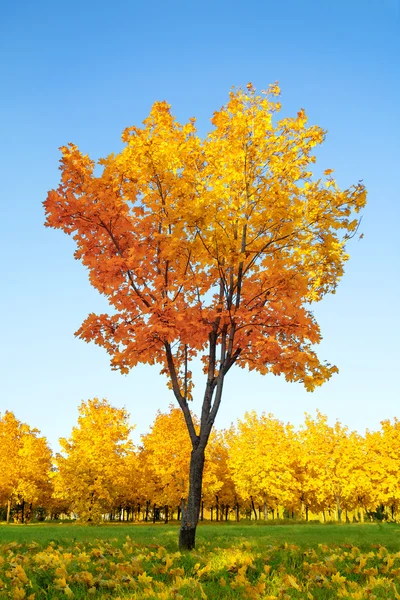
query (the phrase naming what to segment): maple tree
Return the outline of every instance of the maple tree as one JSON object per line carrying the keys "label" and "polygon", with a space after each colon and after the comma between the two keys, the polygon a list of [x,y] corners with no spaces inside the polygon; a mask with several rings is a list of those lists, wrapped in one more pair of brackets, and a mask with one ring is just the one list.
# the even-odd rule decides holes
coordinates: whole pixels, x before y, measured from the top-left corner
{"label": "maple tree", "polygon": [[38,506],[47,502],[52,492],[49,476],[51,468],[51,452],[45,437],[39,436],[40,432],[19,421],[12,412],[6,411],[2,417],[0,414],[0,453],[4,467],[0,471],[0,501],[7,504],[7,522],[9,521],[11,508],[14,504],[15,510],[14,519],[24,522],[32,517],[32,505]]}
{"label": "maple tree", "polygon": [[79,408],[78,425],[73,428],[69,439],[59,439],[62,452],[57,454],[55,460],[57,470],[53,478],[56,497],[63,499],[67,498],[70,502],[70,509],[77,513],[82,521],[95,522],[100,520],[102,513],[108,511],[118,493],[118,486],[122,476],[121,471],[124,465],[123,459],[134,449],[129,437],[131,429],[128,423],[128,416],[125,410],[112,407],[106,400],[100,400],[96,398],[87,402],[82,402]]}
{"label": "maple tree", "polygon": [[367,432],[365,441],[366,447],[366,456],[368,456],[368,463],[366,467],[369,486],[365,486],[369,491],[372,487],[373,493],[370,499],[368,491],[364,494],[369,501],[366,508],[371,510],[372,507],[377,505],[379,501],[384,506],[390,506],[392,514],[396,513],[400,506],[400,421],[395,417],[393,421],[387,420],[381,421],[381,430],[374,432]]}
{"label": "maple tree", "polygon": [[141,436],[144,458],[147,466],[154,476],[154,486],[152,497],[158,504],[176,507],[181,505],[182,498],[187,497],[188,489],[187,474],[189,467],[191,446],[182,412],[179,408],[170,407],[170,411],[166,413],[158,412],[149,433]]}
{"label": "maple tree", "polygon": [[[111,367],[125,373],[139,363],[160,364],[184,416],[191,442],[189,491],[180,529],[180,548],[193,548],[200,507],[205,450],[220,405],[225,378],[234,364],[264,373],[283,374],[288,381],[301,381],[309,391],[324,383],[338,368],[319,360],[313,346],[322,338],[309,304],[320,300],[326,293],[334,292],[348,256],[344,244],[356,233],[358,222],[356,215],[366,203],[366,191],[361,183],[344,190],[339,189],[329,168],[321,181],[312,180],[313,149],[324,141],[325,131],[317,126],[309,126],[303,109],[293,118],[274,118],[280,109],[278,85],[258,94],[250,83],[246,89],[233,90],[226,105],[212,115],[213,130],[202,140],[197,136],[194,118],[184,125],[178,124],[166,102],[156,102],[141,127],[128,127],[123,134],[124,150],[100,160],[101,174],[95,173],[95,162],[72,144],[62,147],[60,187],[49,192],[45,203],[46,225],[74,236],[77,246],[75,256],[87,267],[91,284],[110,301],[110,314],[90,314],[76,333],[80,338],[103,346],[111,356]],[[197,432],[189,407],[193,392],[190,364],[198,356],[204,365],[205,380],[199,428]]]}
{"label": "maple tree", "polygon": [[235,508],[236,512],[236,519],[239,520],[239,509],[237,493],[231,474],[229,467],[229,455],[228,432],[212,430],[206,450],[205,472],[203,482],[203,500],[205,505],[213,511],[214,505],[216,510],[215,515],[217,521],[219,518],[219,509],[221,509],[221,518],[223,509],[225,510],[225,519],[229,508]]}
{"label": "maple tree", "polygon": [[268,517],[268,510],[275,510],[280,506],[286,506],[292,504],[297,482],[293,476],[291,447],[288,442],[287,427],[271,415],[262,414],[259,418],[255,412],[246,413],[243,420],[239,420],[237,427],[231,433],[229,440],[229,456],[228,461],[235,487],[244,500],[251,499],[252,506],[255,513],[254,502],[262,503],[264,510],[264,519]]}

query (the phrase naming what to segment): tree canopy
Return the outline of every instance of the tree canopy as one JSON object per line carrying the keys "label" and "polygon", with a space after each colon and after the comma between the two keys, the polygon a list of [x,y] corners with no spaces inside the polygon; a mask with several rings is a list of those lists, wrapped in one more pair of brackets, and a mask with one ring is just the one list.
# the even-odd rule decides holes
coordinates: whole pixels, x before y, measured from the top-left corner
{"label": "tree canopy", "polygon": [[[111,356],[111,366],[125,373],[139,363],[160,364],[185,418],[192,445],[191,488],[196,488],[196,508],[187,523],[197,522],[205,450],[222,397],[225,376],[234,364],[264,373],[283,374],[288,381],[300,381],[310,391],[330,378],[337,368],[318,358],[314,347],[322,338],[310,305],[336,289],[347,259],[346,242],[358,230],[357,214],[366,203],[366,191],[361,182],[342,191],[335,182],[332,169],[325,170],[323,180],[313,180],[314,149],[324,141],[325,131],[316,125],[309,125],[303,108],[294,118],[277,118],[280,109],[278,84],[258,93],[251,84],[231,92],[227,104],[213,114],[211,132],[202,140],[197,134],[194,118],[182,126],[173,116],[167,102],[156,102],[141,127],[129,127],[122,134],[123,150],[98,161],[103,170],[97,175],[96,163],[72,144],[62,147],[60,187],[49,192],[45,205],[47,226],[61,229],[74,237],[77,247],[74,255],[87,267],[91,284],[110,301],[109,314],[90,314],[76,333],[80,338],[103,346]],[[193,393],[190,362],[196,357],[201,358],[206,378],[198,432],[187,404]]]}

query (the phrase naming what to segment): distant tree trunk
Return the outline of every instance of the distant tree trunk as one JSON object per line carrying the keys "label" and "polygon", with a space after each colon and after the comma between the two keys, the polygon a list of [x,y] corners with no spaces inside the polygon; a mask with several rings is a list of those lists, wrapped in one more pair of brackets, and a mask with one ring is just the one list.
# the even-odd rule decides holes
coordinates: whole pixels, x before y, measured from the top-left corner
{"label": "distant tree trunk", "polygon": [[340,523],[342,520],[341,516],[341,512],[340,497],[338,494],[336,497],[337,508],[337,512],[338,520]]}
{"label": "distant tree trunk", "polygon": [[146,501],[145,518],[146,523],[148,520],[149,511],[149,507],[150,501],[148,500]]}
{"label": "distant tree trunk", "polygon": [[236,502],[236,521],[239,522],[240,518],[239,508],[239,504],[240,503]]}
{"label": "distant tree trunk", "polygon": [[154,504],[153,507],[153,525],[156,521],[156,504]]}
{"label": "distant tree trunk", "polygon": [[257,520],[257,514],[254,503],[252,496],[251,499],[251,504],[253,512],[254,512],[255,520]]}
{"label": "distant tree trunk", "polygon": [[210,511],[210,520],[213,521],[213,506],[211,506]]}
{"label": "distant tree trunk", "polygon": [[306,520],[308,523],[308,515],[309,511],[308,506],[307,504],[305,508],[306,514]]}
{"label": "distant tree trunk", "polygon": [[264,498],[263,508],[264,510],[264,520],[268,520],[268,513],[266,499]]}
{"label": "distant tree trunk", "polygon": [[201,504],[201,521],[205,520],[204,519],[204,501],[202,501]]}
{"label": "distant tree trunk", "polygon": [[216,500],[216,520],[218,523],[219,519],[219,502],[218,495],[215,496]]}
{"label": "distant tree trunk", "polygon": [[228,521],[229,515],[229,505],[226,505],[225,510],[225,521]]}
{"label": "distant tree trunk", "polygon": [[21,522],[24,523],[25,513],[24,515],[25,509],[25,502],[26,501],[22,500],[21,509]]}
{"label": "distant tree trunk", "polygon": [[8,525],[10,520],[11,505],[11,501],[12,500],[8,499],[7,504],[7,514],[6,521]]}
{"label": "distant tree trunk", "polygon": [[189,492],[187,504],[183,512],[179,538],[179,549],[192,550],[195,546],[195,539],[196,529],[199,517],[202,492],[202,480],[204,467],[205,453],[205,445],[199,443],[192,451],[191,454],[189,480]]}
{"label": "distant tree trunk", "polygon": [[168,505],[165,505],[165,524],[168,524],[168,515],[169,517],[168,512],[169,508]]}

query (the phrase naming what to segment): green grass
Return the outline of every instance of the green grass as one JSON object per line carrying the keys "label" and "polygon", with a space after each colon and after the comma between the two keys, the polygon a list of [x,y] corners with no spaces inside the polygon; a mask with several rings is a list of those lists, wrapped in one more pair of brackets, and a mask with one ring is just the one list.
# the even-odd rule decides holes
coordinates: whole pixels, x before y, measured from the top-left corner
{"label": "green grass", "polygon": [[243,522],[237,523],[199,524],[196,550],[190,553],[179,553],[177,544],[179,529],[178,524],[106,524],[98,526],[86,526],[73,523],[52,523],[21,525],[0,525],[0,599],[29,600],[101,599],[128,600],[226,600],[282,600],[320,600],[337,599],[400,600],[400,526],[396,524],[283,524]]}
{"label": "green grass", "polygon": [[[338,524],[311,524],[277,525],[266,523],[244,522],[240,523],[199,524],[197,531],[197,545],[211,542],[213,546],[227,547],[245,540],[250,540],[253,545],[262,546],[288,543],[297,545],[303,548],[316,547],[320,544],[350,544],[358,546],[364,550],[373,545],[383,545],[392,551],[400,551],[400,525],[392,523]],[[170,551],[177,551],[179,524],[106,524],[94,526],[65,523],[41,523],[25,525],[0,524],[0,543],[15,541],[22,543],[36,542],[43,544],[53,541],[63,543],[112,539],[124,543],[127,534],[137,543],[145,545],[152,544],[164,545]]]}

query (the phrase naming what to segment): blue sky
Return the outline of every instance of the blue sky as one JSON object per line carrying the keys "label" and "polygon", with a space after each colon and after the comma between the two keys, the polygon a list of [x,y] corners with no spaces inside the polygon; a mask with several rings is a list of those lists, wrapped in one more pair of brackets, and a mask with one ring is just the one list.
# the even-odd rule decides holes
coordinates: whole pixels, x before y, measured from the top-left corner
{"label": "blue sky", "polygon": [[[328,130],[327,140],[318,153],[317,171],[333,167],[340,185],[346,187],[362,178],[370,193],[362,224],[364,239],[349,246],[351,258],[336,295],[328,297],[314,309],[324,336],[318,354],[339,367],[341,373],[311,395],[299,385],[238,370],[229,373],[216,426],[225,427],[251,409],[269,412],[298,426],[305,412],[313,413],[316,408],[356,430],[377,429],[381,420],[400,416],[399,365],[400,358],[399,207],[399,118],[400,10],[398,0],[341,0],[331,3],[311,0],[188,2],[101,2],[9,2],[3,3],[0,27],[0,127],[1,201],[2,233],[0,237],[2,263],[0,304],[2,320],[0,413],[12,409],[18,418],[40,429],[55,449],[59,436],[68,436],[77,419],[77,408],[83,398],[106,397],[114,406],[126,406],[136,427],[136,438],[150,426],[158,409],[165,410],[173,399],[156,367],[138,367],[126,377],[111,371],[105,351],[74,338],[73,333],[89,312],[106,309],[105,301],[90,287],[83,267],[73,259],[73,242],[59,231],[45,229],[42,203],[49,189],[59,184],[58,147],[72,140],[95,159],[121,149],[120,134],[126,126],[141,124],[154,101],[167,99],[180,122],[196,115],[200,134],[206,134],[212,113],[226,101],[230,88],[251,82],[261,90],[278,79],[282,90],[283,114],[294,114],[303,106],[312,122]],[[196,389],[201,396],[201,381]]]}

